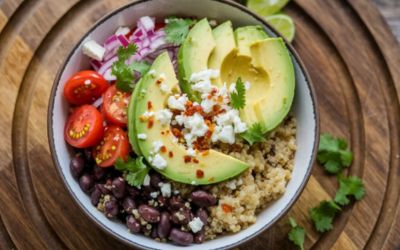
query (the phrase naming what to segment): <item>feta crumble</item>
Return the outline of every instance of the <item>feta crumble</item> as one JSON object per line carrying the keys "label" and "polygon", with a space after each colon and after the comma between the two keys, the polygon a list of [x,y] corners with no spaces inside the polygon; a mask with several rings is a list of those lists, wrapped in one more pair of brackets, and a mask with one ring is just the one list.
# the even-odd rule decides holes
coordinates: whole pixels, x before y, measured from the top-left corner
{"label": "feta crumble", "polygon": [[156,72],[154,69],[152,69],[148,71],[148,74],[153,77],[155,76]]}
{"label": "feta crumble", "polygon": [[152,152],[153,153],[155,154],[159,152],[160,149],[163,145],[162,141],[154,141],[152,144],[153,149]]}
{"label": "feta crumble", "polygon": [[171,184],[169,183],[162,183],[162,184],[160,188],[161,192],[163,197],[170,197],[171,195]]}
{"label": "feta crumble", "polygon": [[121,35],[125,35],[129,33],[130,31],[131,30],[127,27],[119,27],[115,32],[115,34],[116,36]]}
{"label": "feta crumble", "polygon": [[158,191],[154,191],[156,192],[152,192],[151,191],[150,196],[155,199],[156,198],[158,197],[159,193]]}
{"label": "feta crumble", "polygon": [[174,96],[170,96],[168,99],[167,103],[169,108],[172,109],[181,110],[181,111],[185,110],[185,105],[188,100],[187,96],[185,95],[183,95],[177,98]]}
{"label": "feta crumble", "polygon": [[196,151],[192,148],[188,148],[186,151],[188,156],[196,156]]}
{"label": "feta crumble", "polygon": [[151,163],[152,165],[158,169],[162,170],[166,168],[167,167],[167,163],[165,159],[159,154],[154,154],[156,155],[152,158]]}
{"label": "feta crumble", "polygon": [[147,138],[147,134],[143,133],[141,133],[137,135],[137,138],[141,140],[146,140]]}
{"label": "feta crumble", "polygon": [[89,57],[94,59],[98,61],[102,61],[104,57],[106,50],[106,49],[95,41],[93,40],[88,40],[90,41],[85,42],[82,47],[82,53],[88,56]]}
{"label": "feta crumble", "polygon": [[167,85],[168,84],[162,83],[161,82],[160,87],[161,92],[165,93],[169,92],[169,90]]}
{"label": "feta crumble", "polygon": [[171,121],[172,115],[173,115],[171,111],[168,109],[162,109],[164,110],[159,110],[156,114],[156,119],[159,120],[162,125],[169,125]]}
{"label": "feta crumble", "polygon": [[189,226],[193,233],[197,233],[197,232],[201,231],[202,227],[203,229],[204,224],[199,217],[194,217],[193,220],[192,219],[189,223]]}
{"label": "feta crumble", "polygon": [[145,186],[149,186],[150,184],[150,177],[147,173],[143,181],[143,185]]}

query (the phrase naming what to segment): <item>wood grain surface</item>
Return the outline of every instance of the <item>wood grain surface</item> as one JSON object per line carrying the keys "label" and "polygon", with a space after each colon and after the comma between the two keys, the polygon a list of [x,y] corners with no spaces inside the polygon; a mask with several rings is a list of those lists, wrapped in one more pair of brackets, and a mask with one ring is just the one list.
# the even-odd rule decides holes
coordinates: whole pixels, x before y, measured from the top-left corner
{"label": "wood grain surface", "polygon": [[[252,241],[240,247],[240,249],[294,249],[286,237],[288,231],[287,216],[294,216],[307,232],[305,245],[307,249],[395,249],[400,247],[400,107],[400,47],[383,18],[372,2],[364,0],[297,0],[290,3],[286,10],[295,20],[297,27],[297,34],[293,44],[309,71],[317,93],[322,131],[348,138],[355,156],[354,163],[348,174],[359,175],[365,183],[367,195],[363,200],[345,208],[335,220],[333,230],[323,234],[316,233],[308,216],[308,210],[323,200],[334,196],[337,185],[336,179],[325,175],[321,167],[315,165],[307,187],[289,213],[270,229]],[[3,0],[0,4],[0,72],[2,76],[0,87],[0,135],[2,139],[0,146],[0,249],[107,249],[114,248],[123,249],[127,247],[102,231],[88,219],[72,200],[57,173],[50,156],[47,135],[47,109],[50,90],[57,71],[68,52],[94,22],[110,11],[130,1],[126,0],[24,0]]]}

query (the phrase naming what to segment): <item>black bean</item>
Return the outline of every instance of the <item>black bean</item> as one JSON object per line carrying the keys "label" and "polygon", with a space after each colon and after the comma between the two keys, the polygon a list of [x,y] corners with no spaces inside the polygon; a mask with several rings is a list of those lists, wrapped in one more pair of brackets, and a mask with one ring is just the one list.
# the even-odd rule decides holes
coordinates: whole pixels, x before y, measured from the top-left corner
{"label": "black bean", "polygon": [[154,173],[150,175],[150,182],[151,186],[157,189],[159,189],[159,183],[161,183],[161,178],[159,174],[155,173]]}
{"label": "black bean", "polygon": [[135,233],[139,233],[141,229],[141,226],[139,222],[135,219],[133,215],[128,215],[126,219],[126,224],[130,232]]}
{"label": "black bean", "polygon": [[84,160],[83,159],[80,155],[77,155],[71,159],[70,165],[70,169],[72,176],[78,179],[82,174],[84,170],[85,164]]}
{"label": "black bean", "polygon": [[119,199],[123,197],[124,197],[125,193],[125,185],[126,187],[125,180],[121,177],[117,177],[119,178],[115,178],[112,182],[112,189],[111,189],[114,196]]}
{"label": "black bean", "polygon": [[81,188],[84,192],[89,193],[93,187],[94,185],[94,181],[92,176],[88,174],[83,174],[79,179],[79,184]]}
{"label": "black bean", "polygon": [[119,212],[118,205],[117,201],[115,199],[111,199],[111,200],[105,202],[104,206],[105,214],[108,218],[114,218],[118,213]]}
{"label": "black bean", "polygon": [[186,245],[190,245],[193,241],[193,236],[191,233],[182,231],[176,228],[173,228],[170,233],[169,235],[169,239],[173,241],[176,244],[186,246]]}
{"label": "black bean", "polygon": [[184,202],[180,196],[174,196],[170,198],[169,203],[169,208],[172,210],[178,210],[185,207]]}
{"label": "black bean", "polygon": [[196,212],[196,217],[199,217],[201,221],[202,221],[204,225],[207,225],[208,214],[206,210],[202,208],[199,208]]}
{"label": "black bean", "polygon": [[204,242],[205,238],[205,232],[202,228],[202,230],[195,234],[194,237],[194,242],[199,244]]}
{"label": "black bean", "polygon": [[156,227],[153,227],[151,232],[151,236],[150,234],[151,238],[155,239],[158,238],[158,234],[157,229]]}
{"label": "black bean", "polygon": [[190,222],[192,215],[191,216],[191,211],[188,209],[180,209],[180,210],[172,212],[171,217],[172,222],[178,225],[186,225]]}
{"label": "black bean", "polygon": [[102,194],[110,194],[111,192],[110,190],[106,188],[104,184],[96,184],[96,188],[97,187],[101,190]]}
{"label": "black bean", "polygon": [[160,221],[160,213],[158,210],[151,206],[145,204],[141,204],[143,205],[140,205],[138,210],[140,215],[141,215],[144,220],[151,223],[156,223]]}
{"label": "black bean", "polygon": [[137,198],[135,197],[139,196],[140,192],[138,189],[129,185],[126,185],[126,189],[128,194],[133,198]]}
{"label": "black bean", "polygon": [[131,212],[132,214],[132,210],[136,208],[136,205],[134,199],[128,196],[129,197],[126,197],[123,201],[123,208],[125,212],[130,214]]}
{"label": "black bean", "polygon": [[157,201],[159,205],[159,207],[165,207],[167,204],[167,200],[164,196],[160,195],[157,197]]}
{"label": "black bean", "polygon": [[87,163],[89,164],[93,162],[93,158],[91,149],[86,149],[83,151],[83,155]]}
{"label": "black bean", "polygon": [[160,217],[160,221],[157,226],[157,232],[159,237],[163,239],[168,237],[169,233],[170,233],[171,227],[170,214],[167,212],[162,212]]}
{"label": "black bean", "polygon": [[101,186],[100,184],[96,184],[94,189],[91,194],[90,199],[91,197],[91,203],[95,206],[97,206],[98,203],[102,194],[102,192],[99,186]]}
{"label": "black bean", "polygon": [[93,170],[93,174],[95,179],[96,180],[98,181],[104,178],[107,172],[107,169],[106,168],[98,167],[100,166],[95,166]]}
{"label": "black bean", "polygon": [[215,197],[209,193],[206,192],[202,190],[197,190],[199,191],[196,191],[191,194],[191,198],[193,203],[200,207],[207,207],[215,205],[217,201]]}

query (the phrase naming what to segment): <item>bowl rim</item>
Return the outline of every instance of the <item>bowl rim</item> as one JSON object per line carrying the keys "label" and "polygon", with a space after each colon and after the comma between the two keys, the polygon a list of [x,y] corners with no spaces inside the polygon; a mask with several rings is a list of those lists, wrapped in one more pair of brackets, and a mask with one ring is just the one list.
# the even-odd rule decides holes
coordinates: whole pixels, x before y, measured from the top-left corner
{"label": "bowl rim", "polygon": [[[140,0],[125,4],[122,6],[113,10],[101,18],[91,26],[73,47],[69,50],[68,55],[64,60],[58,70],[51,89],[49,100],[47,119],[47,128],[48,140],[53,163],[56,167],[57,171],[65,186],[75,202],[91,221],[100,229],[107,234],[129,246],[133,246],[143,249],[155,249],[124,238],[103,224],[83,206],[68,183],[63,173],[57,155],[53,136],[53,115],[55,96],[62,73],[74,53],[82,43],[87,36],[95,29],[113,16],[130,7],[147,2],[155,1],[153,0]],[[275,218],[248,237],[217,249],[229,249],[240,245],[256,237],[269,228],[285,215],[298,199],[305,187],[311,175],[311,171],[314,164],[319,143],[320,122],[318,109],[316,108],[318,103],[315,90],[308,72],[303,62],[294,48],[276,29],[271,26],[259,15],[242,5],[231,0],[209,0],[211,1],[218,2],[238,9],[246,14],[251,16],[261,23],[277,36],[282,37],[287,47],[304,75],[307,86],[310,91],[313,113],[315,121],[314,134],[314,143],[312,152],[308,166],[303,180],[291,199]]]}

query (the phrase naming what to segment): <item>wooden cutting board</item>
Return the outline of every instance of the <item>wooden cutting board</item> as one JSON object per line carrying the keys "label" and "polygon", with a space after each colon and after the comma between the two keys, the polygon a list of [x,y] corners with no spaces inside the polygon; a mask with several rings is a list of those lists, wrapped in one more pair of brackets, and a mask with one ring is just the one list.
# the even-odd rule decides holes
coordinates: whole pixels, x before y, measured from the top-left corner
{"label": "wooden cutting board", "polygon": [[[393,249],[400,246],[400,146],[400,48],[380,15],[370,2],[365,0],[296,0],[287,6],[287,12],[296,20],[297,34],[293,44],[304,61],[314,83],[318,99],[322,131],[348,138],[356,158],[349,172],[363,178],[367,194],[363,200],[345,208],[335,220],[333,230],[324,234],[319,234],[314,230],[307,211],[322,200],[334,197],[337,184],[335,178],[325,175],[319,165],[314,167],[312,176],[305,190],[288,215],[279,221],[276,225],[239,249],[285,249],[294,247],[286,238],[288,230],[287,216],[294,216],[307,231],[306,248],[325,249]],[[94,1],[62,0],[3,0],[0,4],[0,70],[1,74],[0,95],[0,139],[0,178],[0,249],[39,249],[88,249],[127,248],[121,243],[107,235],[89,220],[72,200],[57,173],[50,156],[47,138],[47,107],[50,90],[57,71],[68,52],[93,23],[105,14],[129,1],[125,0],[98,0]]]}

